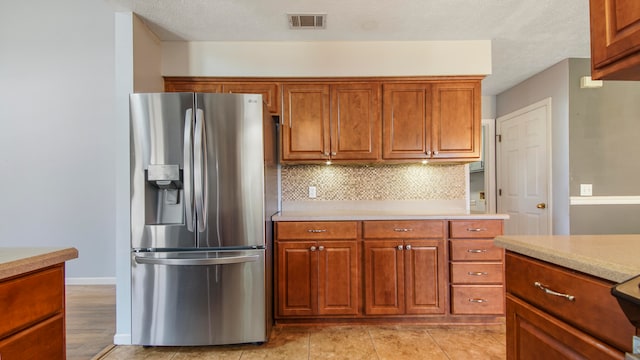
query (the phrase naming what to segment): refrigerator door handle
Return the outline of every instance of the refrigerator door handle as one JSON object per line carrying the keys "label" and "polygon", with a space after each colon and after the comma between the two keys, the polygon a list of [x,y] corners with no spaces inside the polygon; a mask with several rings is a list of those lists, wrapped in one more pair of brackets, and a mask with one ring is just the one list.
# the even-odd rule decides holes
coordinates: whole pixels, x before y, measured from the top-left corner
{"label": "refrigerator door handle", "polygon": [[193,137],[193,109],[186,109],[185,115],[184,130],[183,159],[184,164],[183,167],[183,175],[184,185],[183,185],[185,201],[185,213],[187,230],[193,233],[195,226],[194,208],[193,204],[194,200],[193,187],[193,153],[192,149],[193,147],[192,143]]}
{"label": "refrigerator door handle", "polygon": [[194,265],[199,266],[220,265],[253,262],[257,261],[259,259],[259,255],[247,255],[243,256],[234,256],[218,258],[192,258],[188,259],[180,258],[157,258],[134,256],[136,263],[141,264],[164,265]]}
{"label": "refrigerator door handle", "polygon": [[207,168],[206,139],[204,119],[204,114],[202,109],[196,109],[196,113],[194,143],[193,158],[194,156],[194,185],[195,201],[197,228],[199,233],[206,231],[207,211],[207,201],[208,201],[206,185],[208,180],[207,177]]}

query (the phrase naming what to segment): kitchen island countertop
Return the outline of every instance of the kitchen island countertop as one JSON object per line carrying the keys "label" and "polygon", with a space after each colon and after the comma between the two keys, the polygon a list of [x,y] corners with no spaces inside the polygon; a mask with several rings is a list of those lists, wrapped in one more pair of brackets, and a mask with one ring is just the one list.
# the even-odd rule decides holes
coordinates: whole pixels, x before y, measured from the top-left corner
{"label": "kitchen island countertop", "polygon": [[28,247],[0,247],[0,280],[21,274],[40,269],[67,261],[78,257],[78,251],[74,248],[50,248]]}
{"label": "kitchen island countertop", "polygon": [[598,277],[615,282],[621,282],[640,274],[640,234],[622,234],[617,235],[505,235],[496,237],[494,241],[496,245],[507,250]]}

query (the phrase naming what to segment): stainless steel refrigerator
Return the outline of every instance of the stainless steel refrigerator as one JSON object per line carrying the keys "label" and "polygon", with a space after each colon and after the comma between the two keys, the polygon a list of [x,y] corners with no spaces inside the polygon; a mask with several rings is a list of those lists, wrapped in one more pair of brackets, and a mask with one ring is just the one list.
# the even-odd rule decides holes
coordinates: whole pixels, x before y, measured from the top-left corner
{"label": "stainless steel refrigerator", "polygon": [[264,106],[261,95],[178,93],[152,93],[130,95],[131,135],[131,203],[132,343],[142,345],[209,345],[265,342],[268,338],[272,322],[272,231],[271,216],[278,211],[276,124]]}

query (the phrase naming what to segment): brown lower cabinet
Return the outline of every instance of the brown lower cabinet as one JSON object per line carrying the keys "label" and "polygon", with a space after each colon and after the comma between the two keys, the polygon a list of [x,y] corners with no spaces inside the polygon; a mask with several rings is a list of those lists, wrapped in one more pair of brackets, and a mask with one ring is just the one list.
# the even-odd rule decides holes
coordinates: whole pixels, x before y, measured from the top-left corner
{"label": "brown lower cabinet", "polygon": [[494,220],[457,222],[453,220],[369,220],[365,221],[296,221],[275,223],[275,265],[275,320],[296,322],[356,319],[378,321],[411,319],[449,323],[501,323],[504,312],[503,250],[492,246],[492,237],[502,232],[502,220]]}
{"label": "brown lower cabinet", "polygon": [[61,264],[0,281],[0,308],[2,312],[0,324],[0,360],[23,359],[41,359],[62,360],[66,357],[65,338],[65,306],[64,283],[64,265]]}
{"label": "brown lower cabinet", "polygon": [[632,337],[635,333],[635,329],[628,320],[610,292],[613,283],[539,260],[513,253],[506,252],[506,287],[507,359],[624,359],[624,352],[631,352]]}
{"label": "brown lower cabinet", "polygon": [[368,240],[364,242],[365,290],[365,314],[370,315],[436,314],[445,314],[444,264],[444,239],[438,239],[428,240],[416,239],[410,240]]}
{"label": "brown lower cabinet", "polygon": [[280,237],[276,245],[277,250],[276,295],[276,317],[302,317],[330,315],[334,316],[358,314],[359,258],[356,223],[352,222],[338,223],[314,222],[293,222],[291,223],[277,223],[276,230]]}

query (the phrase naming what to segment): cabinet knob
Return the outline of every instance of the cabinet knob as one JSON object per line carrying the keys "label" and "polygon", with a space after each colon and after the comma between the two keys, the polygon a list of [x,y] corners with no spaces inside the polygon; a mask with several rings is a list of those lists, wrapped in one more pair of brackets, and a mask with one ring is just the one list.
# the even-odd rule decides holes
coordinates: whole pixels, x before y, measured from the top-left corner
{"label": "cabinet knob", "polygon": [[323,155],[325,156],[329,156],[329,152],[324,152]]}
{"label": "cabinet knob", "polygon": [[438,155],[438,151],[434,151],[433,154],[434,155]]}
{"label": "cabinet knob", "polygon": [[406,250],[410,251],[412,248],[413,247],[409,244],[405,246],[405,250]]}
{"label": "cabinet knob", "polygon": [[539,209],[544,209],[546,208],[546,204],[544,203],[539,203],[535,206]]}
{"label": "cabinet knob", "polygon": [[323,251],[325,249],[324,246],[320,245],[318,248],[318,251]]}
{"label": "cabinet knob", "polygon": [[312,246],[308,249],[313,252],[314,251],[316,251],[316,246]]}
{"label": "cabinet knob", "polygon": [[431,155],[431,151],[426,151],[426,155],[430,156]]}
{"label": "cabinet knob", "polygon": [[397,248],[399,250],[403,250],[403,245],[398,245]]}
{"label": "cabinet knob", "polygon": [[335,152],[331,152],[332,157],[333,156],[336,156],[338,154]]}

